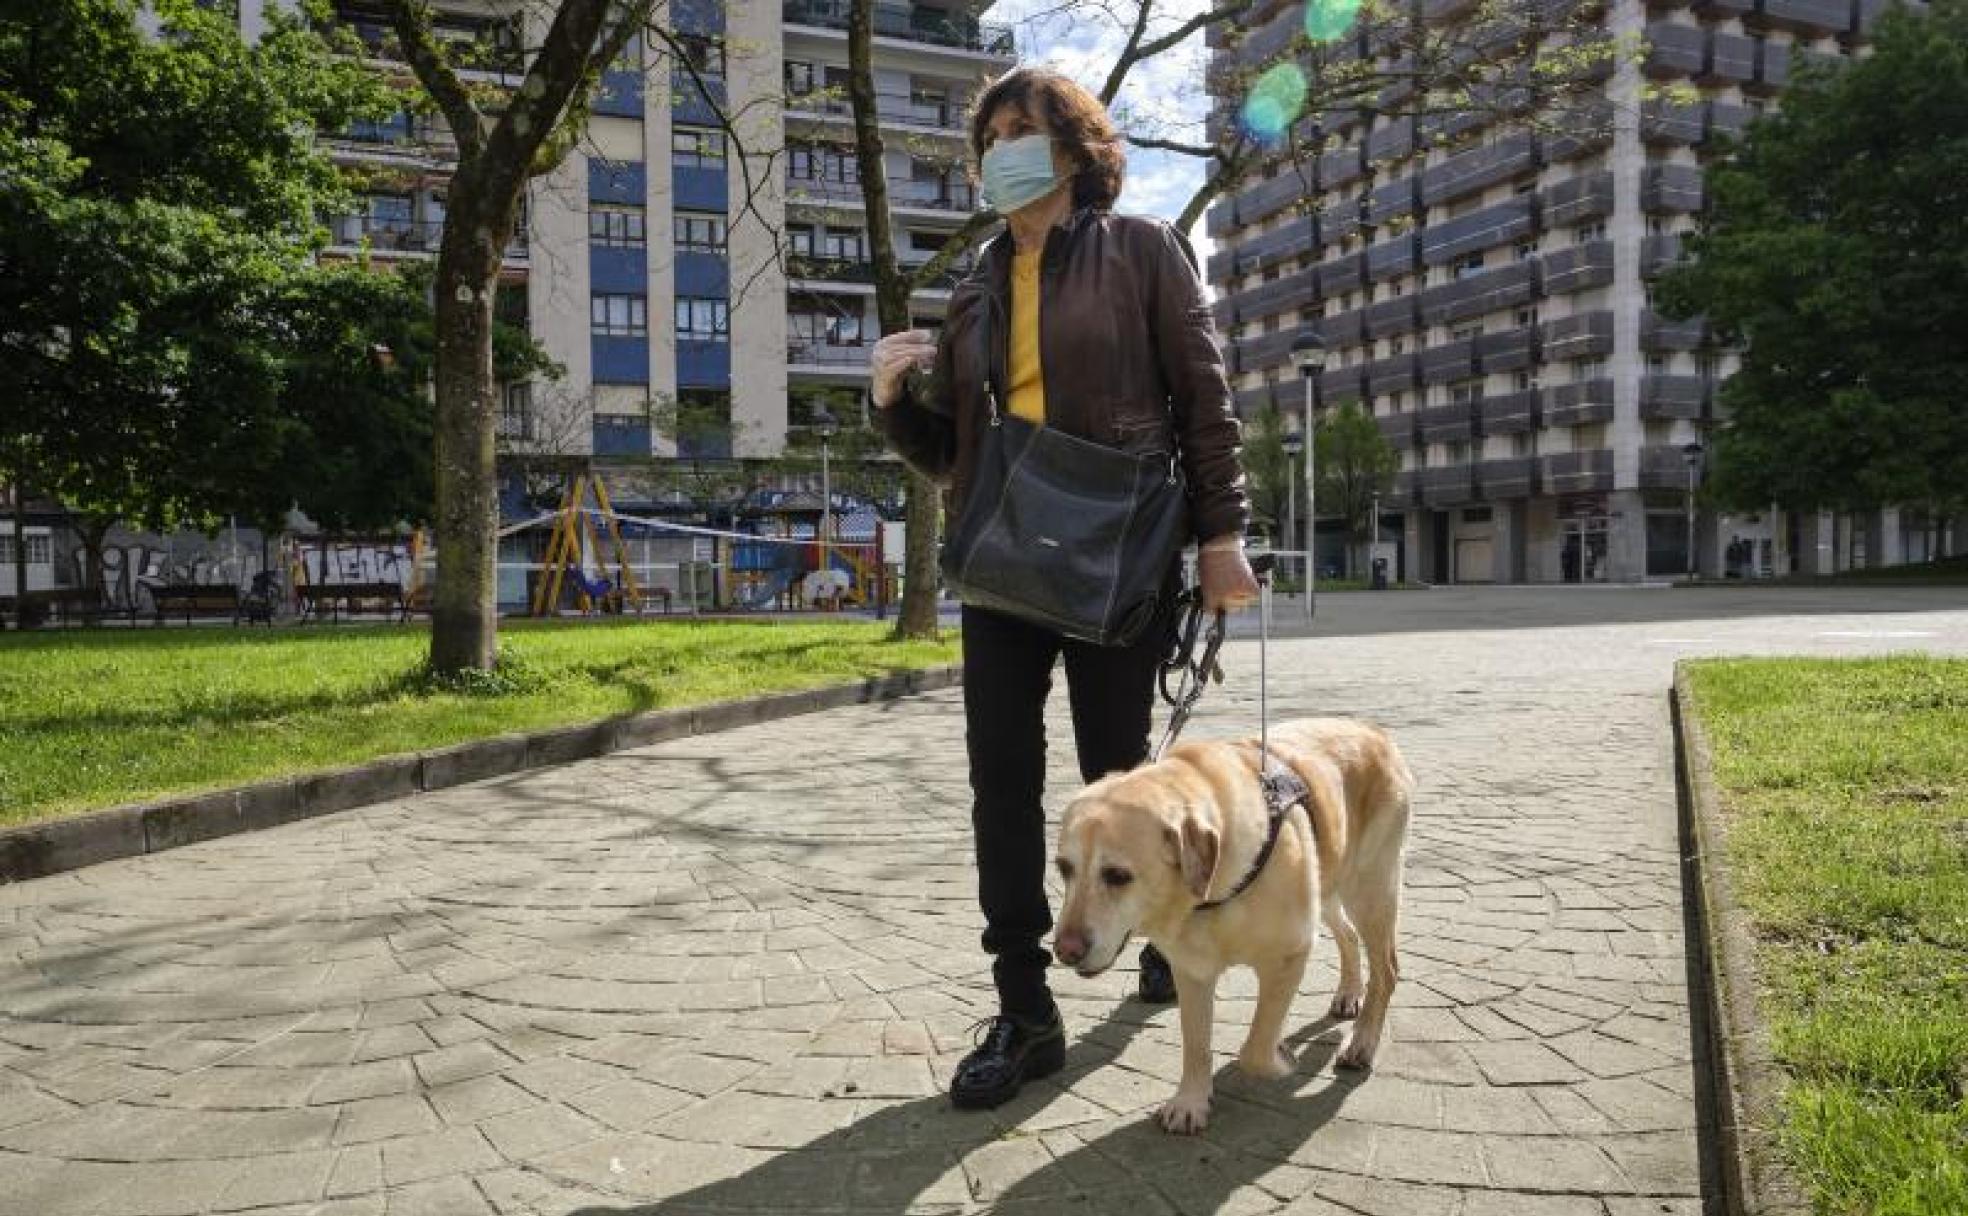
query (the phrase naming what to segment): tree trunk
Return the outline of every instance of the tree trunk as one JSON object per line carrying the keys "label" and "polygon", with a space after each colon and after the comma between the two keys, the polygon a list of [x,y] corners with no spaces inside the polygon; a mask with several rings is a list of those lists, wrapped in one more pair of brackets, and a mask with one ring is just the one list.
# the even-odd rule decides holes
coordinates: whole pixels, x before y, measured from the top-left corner
{"label": "tree trunk", "polygon": [[24,630],[29,627],[30,615],[27,604],[27,549],[26,526],[27,483],[24,468],[17,470],[13,488],[14,506],[14,598],[17,629]]}
{"label": "tree trunk", "polygon": [[[848,89],[854,121],[855,149],[874,266],[878,319],[883,336],[910,328],[909,279],[896,260],[872,65],[872,0],[853,0],[850,16]],[[910,471],[906,503],[904,589],[894,632],[898,638],[934,638],[938,625],[936,602],[937,578],[936,552],[940,491],[932,480]]]}
{"label": "tree trunk", "polygon": [[[496,578],[497,540],[497,487],[494,420],[493,319],[499,256],[511,225],[490,225],[491,233],[482,232],[480,218],[454,209],[449,215],[440,254],[436,291],[435,464],[437,569],[432,601],[431,670],[440,675],[494,667],[497,647]],[[455,189],[452,198],[470,195]]]}

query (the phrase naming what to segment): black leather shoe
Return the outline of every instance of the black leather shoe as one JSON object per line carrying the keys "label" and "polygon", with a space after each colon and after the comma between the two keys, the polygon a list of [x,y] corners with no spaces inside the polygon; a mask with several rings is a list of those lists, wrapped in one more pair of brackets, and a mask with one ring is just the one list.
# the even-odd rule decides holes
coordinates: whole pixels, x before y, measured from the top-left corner
{"label": "black leather shoe", "polygon": [[1064,1024],[1055,1008],[1047,1022],[1029,1023],[1004,1014],[979,1025],[985,1029],[976,1049],[958,1064],[950,1092],[954,1106],[965,1109],[991,1109],[1015,1097],[1025,1081],[1050,1075],[1065,1066]]}
{"label": "black leather shoe", "polygon": [[1177,1000],[1177,992],[1171,967],[1165,956],[1150,943],[1142,949],[1139,961],[1138,996],[1142,1002],[1152,1004],[1166,1004]]}

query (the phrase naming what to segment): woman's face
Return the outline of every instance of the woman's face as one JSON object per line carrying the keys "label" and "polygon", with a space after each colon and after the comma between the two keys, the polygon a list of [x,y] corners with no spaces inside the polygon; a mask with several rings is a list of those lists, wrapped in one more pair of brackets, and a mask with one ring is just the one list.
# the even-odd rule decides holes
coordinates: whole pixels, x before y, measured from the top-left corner
{"label": "woman's face", "polygon": [[1026,107],[1012,103],[998,106],[987,122],[983,142],[985,152],[998,141],[1015,139],[1035,134],[1044,136],[1050,141],[1051,155],[1055,175],[1062,182],[1076,172],[1077,168],[1059,142],[1053,138],[1053,132],[1041,114],[1031,112]]}

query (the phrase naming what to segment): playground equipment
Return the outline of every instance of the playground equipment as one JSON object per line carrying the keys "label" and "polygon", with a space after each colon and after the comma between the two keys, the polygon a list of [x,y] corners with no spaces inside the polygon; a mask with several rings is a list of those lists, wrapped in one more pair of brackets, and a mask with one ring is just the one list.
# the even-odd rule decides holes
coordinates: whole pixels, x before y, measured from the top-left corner
{"label": "playground equipment", "polygon": [[[534,617],[550,616],[557,610],[564,580],[573,582],[578,607],[585,613],[599,609],[619,612],[626,602],[639,601],[640,593],[618,523],[602,479],[580,472],[555,521],[530,611]],[[599,516],[612,547],[617,577],[591,576],[587,572],[586,553],[603,553],[603,547],[594,522]],[[588,507],[590,493],[595,501],[592,510]]]}

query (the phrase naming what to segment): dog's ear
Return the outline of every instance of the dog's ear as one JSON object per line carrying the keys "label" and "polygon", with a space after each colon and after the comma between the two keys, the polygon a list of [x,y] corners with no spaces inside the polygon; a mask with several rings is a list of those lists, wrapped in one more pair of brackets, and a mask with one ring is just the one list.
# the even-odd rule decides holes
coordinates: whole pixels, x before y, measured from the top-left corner
{"label": "dog's ear", "polygon": [[1219,857],[1220,835],[1216,828],[1193,810],[1184,810],[1179,828],[1172,826],[1165,828],[1165,837],[1174,859],[1192,896],[1199,901],[1205,899],[1216,871]]}

